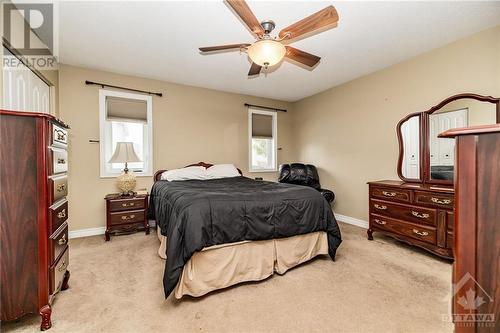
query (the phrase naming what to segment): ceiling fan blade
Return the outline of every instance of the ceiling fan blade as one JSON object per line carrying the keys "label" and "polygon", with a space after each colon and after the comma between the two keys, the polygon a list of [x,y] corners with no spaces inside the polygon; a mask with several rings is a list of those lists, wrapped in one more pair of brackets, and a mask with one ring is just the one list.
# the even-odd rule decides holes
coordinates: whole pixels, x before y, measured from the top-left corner
{"label": "ceiling fan blade", "polygon": [[241,0],[225,0],[229,5],[236,13],[246,25],[255,35],[260,36],[264,35],[264,30],[255,16],[251,10],[248,6],[245,1]]}
{"label": "ceiling fan blade", "polygon": [[208,47],[201,47],[198,49],[202,52],[208,52],[224,50],[237,49],[238,49],[250,46],[252,44],[243,43],[245,44],[233,44],[216,46]]}
{"label": "ceiling fan blade", "polygon": [[335,7],[329,6],[289,26],[283,29],[279,33],[279,37],[282,38],[294,39],[300,36],[329,26],[334,27],[338,21],[339,17]]}
{"label": "ceiling fan blade", "polygon": [[321,58],[312,54],[303,51],[292,47],[290,46],[285,46],[287,51],[285,55],[285,57],[303,64],[310,67],[314,67],[320,60]]}
{"label": "ceiling fan blade", "polygon": [[261,70],[262,66],[258,65],[257,64],[252,62],[252,64],[248,73],[248,76],[251,76],[259,74]]}

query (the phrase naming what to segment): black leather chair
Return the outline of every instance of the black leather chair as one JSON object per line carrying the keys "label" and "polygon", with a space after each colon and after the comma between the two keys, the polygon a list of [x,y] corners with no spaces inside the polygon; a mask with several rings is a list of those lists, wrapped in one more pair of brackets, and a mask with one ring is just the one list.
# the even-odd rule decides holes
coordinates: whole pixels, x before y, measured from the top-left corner
{"label": "black leather chair", "polygon": [[289,164],[284,164],[280,165],[279,170],[279,177],[278,181],[281,183],[287,183],[291,184],[302,185],[312,187],[319,191],[329,203],[334,202],[335,194],[331,191],[326,189],[322,189],[320,185],[319,178],[317,170],[315,166],[310,164],[294,163]]}

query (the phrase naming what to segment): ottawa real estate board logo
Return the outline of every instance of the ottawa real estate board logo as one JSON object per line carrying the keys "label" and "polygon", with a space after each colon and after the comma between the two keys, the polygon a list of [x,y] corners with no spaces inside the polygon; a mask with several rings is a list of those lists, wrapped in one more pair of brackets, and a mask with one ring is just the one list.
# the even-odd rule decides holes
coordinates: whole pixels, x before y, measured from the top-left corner
{"label": "ottawa real estate board logo", "polygon": [[3,66],[15,69],[24,65],[39,70],[53,70],[57,69],[57,44],[56,31],[54,23],[54,3],[34,2],[35,3],[20,2],[13,3],[2,1],[2,22],[1,26],[3,45]]}
{"label": "ottawa real estate board logo", "polygon": [[451,315],[443,315],[443,320],[449,322],[455,323],[455,326],[466,327],[495,327],[495,315],[492,311],[493,298],[486,291],[471,274],[467,272],[452,288],[453,296],[457,304]]}

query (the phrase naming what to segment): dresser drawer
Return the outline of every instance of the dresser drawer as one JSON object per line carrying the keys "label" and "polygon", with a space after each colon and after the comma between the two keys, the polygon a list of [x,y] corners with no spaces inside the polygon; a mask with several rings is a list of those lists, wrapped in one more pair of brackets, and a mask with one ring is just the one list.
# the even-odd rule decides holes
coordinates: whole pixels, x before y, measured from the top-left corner
{"label": "dresser drawer", "polygon": [[145,218],[145,214],[144,210],[134,210],[130,211],[116,212],[110,213],[110,220],[112,225],[117,225],[135,223],[143,223]]}
{"label": "dresser drawer", "polygon": [[387,199],[387,200],[403,202],[411,202],[411,191],[409,190],[397,189],[385,187],[380,187],[370,186],[370,195],[377,198]]}
{"label": "dresser drawer", "polygon": [[60,147],[66,147],[68,142],[68,135],[67,130],[57,125],[53,124],[52,125],[52,138],[51,143],[53,146]]}
{"label": "dresser drawer", "polygon": [[420,207],[401,205],[384,201],[374,200],[370,201],[371,208],[371,212],[377,214],[382,215],[400,220],[413,222],[418,224],[422,223],[435,226],[437,225],[437,213],[435,209]]}
{"label": "dresser drawer", "polygon": [[52,147],[48,147],[48,155],[49,162],[51,165],[51,174],[57,174],[65,172],[68,170],[68,154],[66,150],[61,148]]}
{"label": "dresser drawer", "polygon": [[62,198],[66,196],[67,196],[68,190],[67,179],[67,175],[62,175],[60,176],[53,176],[49,177],[50,189],[51,189],[52,203],[53,203]]}
{"label": "dresser drawer", "polygon": [[121,199],[113,200],[109,200],[109,210],[112,212],[128,210],[140,209],[144,209],[145,207],[145,198],[132,198],[128,199],[120,198]]}
{"label": "dresser drawer", "polygon": [[58,260],[51,266],[49,271],[50,277],[50,294],[54,293],[60,289],[64,276],[69,264],[69,248],[67,245],[64,252]]}
{"label": "dresser drawer", "polygon": [[68,216],[68,200],[64,199],[57,202],[49,208],[49,212],[50,218],[51,223],[50,232],[53,233],[61,226],[63,222],[67,220]]}
{"label": "dresser drawer", "polygon": [[50,236],[49,240],[50,252],[49,250],[50,256],[50,262],[52,263],[56,261],[65,249],[67,245],[68,239],[68,226],[65,222],[57,231]]}
{"label": "dresser drawer", "polygon": [[453,210],[454,206],[454,195],[449,194],[433,193],[419,191],[415,191],[415,203],[424,205],[446,209]]}
{"label": "dresser drawer", "polygon": [[453,249],[454,245],[454,236],[453,232],[447,231],[446,236],[446,244],[447,248]]}
{"label": "dresser drawer", "polygon": [[436,243],[436,228],[400,221],[394,220],[386,217],[370,214],[370,227],[375,230],[379,229],[382,230],[419,240],[427,243],[435,245]]}

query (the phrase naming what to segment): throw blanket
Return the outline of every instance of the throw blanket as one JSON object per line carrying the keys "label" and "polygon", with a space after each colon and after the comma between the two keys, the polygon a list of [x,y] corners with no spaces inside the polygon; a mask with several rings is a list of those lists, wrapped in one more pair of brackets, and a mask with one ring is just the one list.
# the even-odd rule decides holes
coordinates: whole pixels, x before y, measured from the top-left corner
{"label": "throw blanket", "polygon": [[334,261],[337,248],[341,242],[341,236],[339,228],[329,204],[317,190],[309,187],[263,181],[257,181],[244,177],[233,177],[213,180],[163,181],[156,181],[151,190],[149,217],[154,218],[163,235],[167,237],[167,258],[163,281],[166,299],[178,282],[184,266],[195,252],[210,246],[247,240],[263,240],[286,237],[319,231],[326,231],[328,235],[329,255]]}

